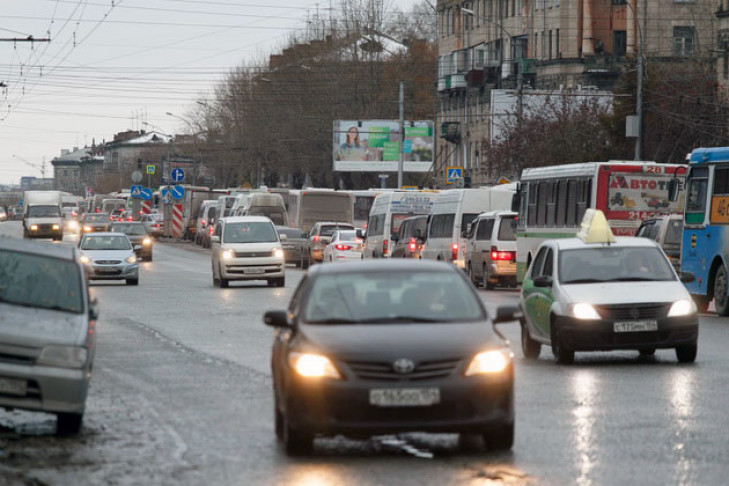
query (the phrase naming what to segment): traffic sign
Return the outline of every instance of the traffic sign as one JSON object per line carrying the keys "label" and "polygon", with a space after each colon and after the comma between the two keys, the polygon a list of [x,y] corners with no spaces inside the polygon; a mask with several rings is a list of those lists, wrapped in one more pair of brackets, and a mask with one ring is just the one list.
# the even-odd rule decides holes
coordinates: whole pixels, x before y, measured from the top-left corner
{"label": "traffic sign", "polygon": [[23,205],[23,199],[21,199],[23,198],[19,199],[18,204],[18,206],[22,207]]}
{"label": "traffic sign", "polygon": [[162,196],[162,202],[166,204],[169,204],[171,201],[171,199],[169,191],[164,190]]}
{"label": "traffic sign", "polygon": [[177,185],[170,187],[170,195],[175,199],[179,199],[177,200],[184,198],[185,192],[185,191],[184,187]]}
{"label": "traffic sign", "polygon": [[459,178],[463,178],[463,167],[450,166],[446,168],[446,184],[455,184]]}
{"label": "traffic sign", "polygon": [[132,182],[137,183],[141,182],[143,177],[142,173],[140,171],[136,170],[132,172],[131,177]]}
{"label": "traffic sign", "polygon": [[146,165],[146,174],[150,175],[154,175],[156,172],[156,166],[154,165]]}
{"label": "traffic sign", "polygon": [[130,187],[131,197],[134,198],[140,198],[141,192],[143,186],[139,185],[131,185]]}
{"label": "traffic sign", "polygon": [[170,175],[171,179],[175,182],[181,182],[184,180],[185,174],[183,170],[184,169],[176,168],[171,171]]}
{"label": "traffic sign", "polygon": [[163,196],[163,197],[168,195],[170,191],[168,188],[165,188],[161,189],[161,196]]}
{"label": "traffic sign", "polygon": [[148,188],[142,188],[140,191],[140,198],[143,200],[147,201],[151,199],[153,195],[152,189]]}

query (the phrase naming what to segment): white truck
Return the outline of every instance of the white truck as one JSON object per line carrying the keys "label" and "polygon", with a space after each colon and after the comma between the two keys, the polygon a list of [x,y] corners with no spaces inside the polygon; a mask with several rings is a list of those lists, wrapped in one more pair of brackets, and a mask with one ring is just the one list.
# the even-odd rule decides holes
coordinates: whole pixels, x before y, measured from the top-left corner
{"label": "white truck", "polygon": [[23,232],[25,238],[51,238],[55,240],[62,240],[63,236],[62,201],[62,193],[59,191],[25,191],[23,197]]}

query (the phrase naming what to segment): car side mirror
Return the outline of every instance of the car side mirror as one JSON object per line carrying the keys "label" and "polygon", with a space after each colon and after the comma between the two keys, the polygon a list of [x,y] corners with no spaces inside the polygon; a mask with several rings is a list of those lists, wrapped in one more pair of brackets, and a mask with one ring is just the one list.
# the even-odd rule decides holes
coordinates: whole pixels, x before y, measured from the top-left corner
{"label": "car side mirror", "polygon": [[680,275],[680,279],[682,283],[690,283],[696,281],[696,275],[690,272],[681,272]]}
{"label": "car side mirror", "polygon": [[679,188],[679,180],[674,177],[669,181],[668,186],[668,197],[669,201],[673,202],[677,200]]}
{"label": "car side mirror", "polygon": [[551,287],[553,283],[553,280],[551,276],[543,275],[536,277],[533,281],[534,286],[537,287],[543,287],[541,288]]}
{"label": "car side mirror", "polygon": [[89,319],[92,320],[97,320],[99,316],[98,304],[98,300],[95,298],[89,301]]}
{"label": "car side mirror", "polygon": [[398,235],[394,233],[392,233],[390,238],[393,243],[396,243],[398,240]]}
{"label": "car side mirror", "polygon": [[309,238],[309,234],[307,233],[302,233],[300,238],[307,239]]}
{"label": "car side mirror", "polygon": [[273,310],[265,312],[263,319],[264,323],[269,326],[277,328],[290,328],[291,324],[288,318],[288,314],[286,310]]}
{"label": "car side mirror", "polygon": [[522,194],[520,185],[519,183],[519,187],[512,197],[511,211],[514,212],[519,212],[521,206],[521,202]]}
{"label": "car side mirror", "polygon": [[493,324],[497,324],[516,321],[521,319],[522,315],[521,311],[518,306],[512,305],[502,305],[497,307],[495,315],[492,320]]}
{"label": "car side mirror", "polygon": [[211,237],[211,243],[218,243],[218,245],[221,241],[219,236],[215,235]]}
{"label": "car side mirror", "polygon": [[359,238],[363,239],[366,237],[366,233],[364,230],[360,229],[356,229],[356,237]]}
{"label": "car side mirror", "polygon": [[288,240],[288,236],[285,234],[280,234],[279,237],[280,237],[280,241],[286,241]]}
{"label": "car side mirror", "polygon": [[422,233],[421,229],[417,228],[419,229],[415,229],[413,233],[413,237],[417,239],[421,239],[422,237]]}

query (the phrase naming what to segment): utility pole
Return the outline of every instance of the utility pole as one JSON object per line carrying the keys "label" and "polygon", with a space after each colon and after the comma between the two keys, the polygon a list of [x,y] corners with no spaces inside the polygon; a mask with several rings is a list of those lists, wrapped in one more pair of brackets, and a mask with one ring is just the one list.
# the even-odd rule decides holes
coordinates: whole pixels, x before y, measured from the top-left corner
{"label": "utility pole", "polygon": [[398,173],[397,188],[401,189],[403,185],[404,153],[404,147],[405,135],[404,110],[405,106],[404,95],[404,84],[401,80],[399,84],[399,136],[400,134],[398,161]]}
{"label": "utility pole", "polygon": [[647,0],[643,0],[643,11],[642,26],[639,30],[641,34],[639,42],[639,53],[637,61],[637,81],[636,104],[636,111],[638,127],[638,135],[636,138],[634,156],[634,160],[641,160],[642,156],[643,121],[643,81],[644,61],[645,39],[647,32],[646,28],[647,24]]}

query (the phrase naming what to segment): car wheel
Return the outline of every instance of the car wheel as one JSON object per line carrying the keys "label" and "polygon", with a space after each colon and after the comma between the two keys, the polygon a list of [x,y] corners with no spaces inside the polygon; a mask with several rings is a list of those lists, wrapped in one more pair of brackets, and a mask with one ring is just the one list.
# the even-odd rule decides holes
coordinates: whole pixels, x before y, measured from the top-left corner
{"label": "car wheel", "polygon": [[479,286],[479,282],[476,278],[475,280],[471,262],[469,262],[467,266],[467,271],[471,282],[477,289]]}
{"label": "car wheel", "polygon": [[493,290],[494,288],[494,284],[490,280],[487,271],[486,264],[484,264],[483,267],[483,274],[482,276],[484,288],[488,290]]}
{"label": "car wheel", "polygon": [[302,258],[301,266],[302,270],[305,270],[309,268],[309,262],[307,258],[306,260]]}
{"label": "car wheel", "polygon": [[153,260],[153,255],[151,254],[147,257],[147,261],[150,262],[154,261]]}
{"label": "car wheel", "polygon": [[280,277],[282,278],[278,278],[274,279],[274,283],[276,287],[284,287],[285,285],[285,277]]}
{"label": "car wheel", "polygon": [[284,420],[283,415],[280,411],[277,404],[274,402],[274,416],[275,432],[277,440],[284,440]]}
{"label": "car wheel", "polygon": [[556,362],[562,364],[570,364],[574,362],[574,351],[567,348],[562,340],[560,331],[554,322],[551,323],[551,346]]}
{"label": "car wheel", "polygon": [[305,433],[291,426],[285,414],[282,414],[283,424],[283,440],[285,448],[287,454],[291,456],[303,455],[311,452],[313,448],[313,435]]}
{"label": "car wheel", "polygon": [[57,413],[57,435],[75,435],[80,431],[83,419],[83,414],[69,413]]}
{"label": "car wheel", "polygon": [[491,451],[504,451],[509,450],[513,447],[514,437],[514,422],[513,422],[493,428],[483,433],[483,437],[486,448]]}
{"label": "car wheel", "polygon": [[697,344],[693,344],[689,345],[685,345],[676,347],[676,354],[677,358],[680,363],[692,363],[695,361],[697,354]]}
{"label": "car wheel", "polygon": [[654,348],[651,348],[647,349],[643,349],[639,350],[639,354],[642,356],[651,356],[655,355],[656,351],[656,349]]}
{"label": "car wheel", "polygon": [[692,294],[692,297],[697,307],[698,313],[705,313],[708,309],[711,298],[708,296]]}
{"label": "car wheel", "polygon": [[522,322],[521,325],[521,344],[523,353],[525,358],[532,360],[538,358],[541,350],[541,343],[538,342],[532,339],[529,332],[527,324]]}
{"label": "car wheel", "polygon": [[129,285],[135,286],[138,285],[139,281],[139,279],[137,278],[135,279],[126,279],[126,284]]}
{"label": "car wheel", "polygon": [[717,314],[721,316],[729,316],[729,296],[727,296],[727,272],[723,264],[721,265],[716,272],[714,280],[714,301]]}

